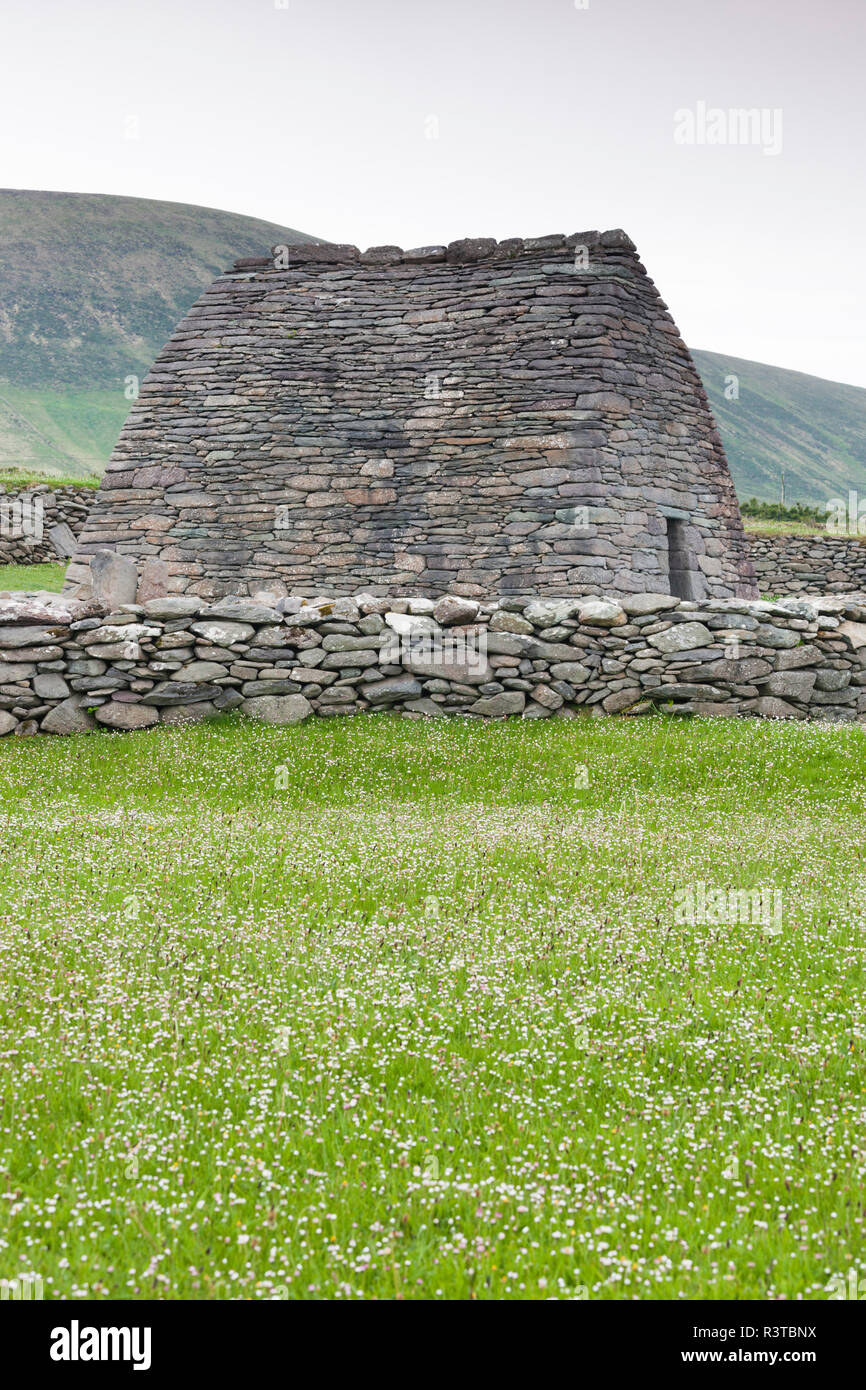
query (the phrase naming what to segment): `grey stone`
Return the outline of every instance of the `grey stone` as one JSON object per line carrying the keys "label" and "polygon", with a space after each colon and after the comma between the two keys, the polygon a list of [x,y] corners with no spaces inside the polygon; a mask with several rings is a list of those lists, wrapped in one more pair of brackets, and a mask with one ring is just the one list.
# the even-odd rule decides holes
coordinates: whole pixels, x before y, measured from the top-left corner
{"label": "grey stone", "polygon": [[699,685],[683,682],[679,683],[665,684],[649,689],[647,693],[650,699],[655,701],[676,699],[714,701],[727,699],[726,692],[709,685]]}
{"label": "grey stone", "polygon": [[255,630],[252,625],[246,622],[236,622],[228,620],[205,620],[191,624],[191,631],[197,635],[218,646],[230,647],[236,644],[248,642],[254,634]]}
{"label": "grey stone", "polygon": [[136,603],[141,605],[158,598],[169,595],[170,573],[168,565],[163,561],[154,557],[147,557],[141,566],[136,593]]}
{"label": "grey stone", "polygon": [[149,618],[168,620],[194,616],[200,612],[204,606],[204,600],[195,595],[171,595],[163,597],[156,597],[143,603],[145,615]]}
{"label": "grey stone", "polygon": [[70,696],[69,686],[59,673],[48,672],[35,675],[32,682],[34,693],[44,700],[63,700]]}
{"label": "grey stone", "polygon": [[628,687],[609,695],[602,700],[602,708],[609,714],[619,713],[634,705],[643,698],[644,692],[639,688]]}
{"label": "grey stone", "polygon": [[41,723],[42,732],[64,736],[92,731],[98,724],[86,707],[87,703],[86,697],[80,694],[73,694],[57,705],[44,716]]}
{"label": "grey stone", "polygon": [[0,649],[9,650],[50,644],[56,641],[51,629],[41,626],[10,626],[0,628]]}
{"label": "grey stone", "polygon": [[[688,667],[679,671],[677,679],[687,681],[705,681],[722,680],[741,683],[754,681],[770,674],[772,668],[769,662],[760,658],[746,658],[735,659],[721,658],[709,661],[700,666]],[[693,657],[694,653],[690,651],[689,658]]]}
{"label": "grey stone", "polygon": [[815,671],[797,670],[781,672],[776,672],[758,682],[767,695],[799,700],[804,702],[809,700],[816,680]]}
{"label": "grey stone", "polygon": [[162,708],[159,713],[160,724],[171,726],[181,726],[198,722],[218,716],[221,711],[212,701],[201,701],[193,704],[179,705]]}
{"label": "grey stone", "polygon": [[554,714],[553,710],[534,700],[530,700],[526,705],[522,713],[522,718],[526,720],[533,720],[549,718]]}
{"label": "grey stone", "polygon": [[179,671],[179,680],[196,683],[211,682],[228,676],[228,669],[220,663],[204,660],[197,660],[184,665]]}
{"label": "grey stone", "polygon": [[780,650],[775,660],[777,670],[786,670],[818,664],[823,660],[823,654],[815,645],[805,644],[788,650]]}
{"label": "grey stone", "polygon": [[724,700],[717,703],[696,700],[683,703],[675,708],[672,712],[703,717],[719,718],[732,717],[739,713],[740,705],[737,701]]}
{"label": "grey stone", "polygon": [[160,632],[158,625],[131,622],[122,624],[105,624],[82,635],[80,639],[82,645],[89,649],[101,644],[121,644],[136,643],[143,639],[147,639],[158,636]]}
{"label": "grey stone", "polygon": [[[324,658],[319,664],[326,670],[337,670],[360,669],[376,666],[379,660],[379,652],[367,649],[356,649],[349,652],[332,652],[325,654]],[[308,664],[302,661],[306,653],[300,653],[301,664]]]}
{"label": "grey stone", "polygon": [[562,695],[555,691],[549,686],[542,683],[538,683],[533,687],[532,696],[534,701],[546,709],[553,710],[559,709],[564,703]]}
{"label": "grey stone", "polygon": [[815,681],[815,689],[824,692],[834,692],[846,689],[851,681],[851,675],[849,671],[835,670],[825,670],[817,673]]}
{"label": "grey stone", "polygon": [[770,625],[760,624],[756,630],[755,634],[758,644],[773,649],[793,648],[799,646],[800,640],[798,633]]}
{"label": "grey stone", "polygon": [[135,602],[138,586],[138,568],[135,559],[111,550],[98,550],[90,558],[90,574],[94,601],[109,610],[124,604],[131,604]]}
{"label": "grey stone", "polygon": [[674,653],[704,646],[712,643],[712,634],[700,621],[688,621],[652,635],[648,638],[649,643],[663,653]]}
{"label": "grey stone", "polygon": [[213,704],[217,711],[224,712],[236,708],[242,704],[243,698],[238,690],[231,687],[224,687],[213,699]]}
{"label": "grey stone", "polygon": [[241,711],[251,718],[275,725],[293,725],[301,722],[314,712],[310,703],[302,694],[290,694],[285,696],[265,695],[243,700],[240,706]]}
{"label": "grey stone", "polygon": [[69,596],[51,593],[15,593],[4,596],[0,595],[0,626],[12,623],[35,624],[53,626],[68,626],[74,623],[87,620],[89,605]]}
{"label": "grey stone", "polygon": [[391,611],[384,615],[385,624],[401,637],[406,636],[413,637],[420,634],[432,634],[440,631],[439,625],[430,615],[412,615]]}
{"label": "grey stone", "polygon": [[390,702],[394,700],[415,700],[423,694],[422,685],[412,676],[404,675],[389,677],[383,680],[368,683],[363,686],[363,694],[365,699],[375,704]]}
{"label": "grey stone", "polygon": [[[541,599],[532,601],[526,605],[523,615],[525,620],[536,627],[543,628],[557,624],[568,618],[576,617],[585,600],[569,599]],[[511,627],[500,630],[517,631],[526,629]]]}
{"label": "grey stone", "polygon": [[567,681],[575,685],[583,684],[590,676],[590,668],[578,662],[558,662],[550,666],[550,673],[553,678]]}
{"label": "grey stone", "polygon": [[226,597],[204,609],[201,615],[207,619],[215,619],[235,621],[244,624],[279,624],[281,617],[280,613],[274,608],[248,598],[238,597]]}
{"label": "grey stone", "polygon": [[76,538],[69,525],[64,521],[48,528],[48,536],[57,554],[63,559],[67,559],[74,555],[78,547]]}
{"label": "grey stone", "polygon": [[516,691],[507,691],[496,695],[479,699],[469,706],[470,712],[490,718],[498,718],[515,714],[522,713],[526,702],[523,693]]}
{"label": "grey stone", "polygon": [[431,717],[446,717],[444,712],[440,705],[428,698],[422,698],[406,701],[404,707],[409,711]]}
{"label": "grey stone", "polygon": [[[324,636],[322,646],[326,652],[380,651],[384,644],[386,651],[390,643],[387,635],[383,638],[378,634],[374,634],[358,636],[349,636],[337,634],[328,634]],[[399,652],[399,643],[394,643],[394,650]]]}
{"label": "grey stone", "polygon": [[154,690],[142,696],[141,703],[147,706],[163,706],[187,704],[202,700],[214,700],[220,693],[220,687],[211,684],[186,681],[167,681],[156,686]]}
{"label": "grey stone", "polygon": [[494,613],[489,625],[489,633],[498,633],[531,634],[533,630],[533,625],[520,615],[516,613],[501,610]]}
{"label": "grey stone", "polygon": [[669,594],[647,593],[637,593],[618,597],[619,605],[628,616],[643,616],[675,608],[679,605],[680,600],[676,597]]}
{"label": "grey stone", "polygon": [[29,680],[36,672],[36,664],[29,662],[8,662],[0,661],[0,684],[7,683],[14,683]]}
{"label": "grey stone", "polygon": [[241,688],[242,696],[246,699],[263,696],[284,696],[297,693],[302,689],[300,683],[287,679],[264,678],[253,681],[245,682]]}
{"label": "grey stone", "polygon": [[618,602],[605,599],[590,599],[585,601],[579,610],[578,617],[581,624],[594,626],[611,627],[622,625],[626,622],[626,614]]}
{"label": "grey stone", "polygon": [[473,600],[450,595],[446,595],[431,607],[432,616],[435,622],[444,627],[460,624],[468,624],[474,622],[479,610],[479,604]]}
{"label": "grey stone", "polygon": [[764,696],[755,700],[749,701],[743,704],[742,708],[750,710],[764,718],[781,719],[806,719],[804,711],[799,710],[782,699],[769,696]]}
{"label": "grey stone", "polygon": [[146,728],[157,723],[159,716],[157,710],[145,706],[141,704],[122,703],[112,699],[107,703],[98,707],[95,712],[96,719],[99,723],[118,730],[133,730]]}

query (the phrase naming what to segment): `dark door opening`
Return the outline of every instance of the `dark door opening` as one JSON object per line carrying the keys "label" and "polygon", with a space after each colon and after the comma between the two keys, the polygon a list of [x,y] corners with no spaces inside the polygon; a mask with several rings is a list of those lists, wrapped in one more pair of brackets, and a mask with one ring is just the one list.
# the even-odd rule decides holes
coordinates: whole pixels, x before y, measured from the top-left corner
{"label": "dark door opening", "polygon": [[688,599],[697,597],[694,572],[691,563],[691,557],[687,549],[685,539],[685,524],[682,520],[666,517],[668,552],[669,592],[673,596]]}

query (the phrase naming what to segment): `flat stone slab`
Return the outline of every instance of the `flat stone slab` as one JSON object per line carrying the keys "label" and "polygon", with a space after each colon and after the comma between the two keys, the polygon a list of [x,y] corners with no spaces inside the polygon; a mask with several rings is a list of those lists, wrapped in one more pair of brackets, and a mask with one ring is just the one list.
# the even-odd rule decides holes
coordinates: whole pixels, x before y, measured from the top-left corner
{"label": "flat stone slab", "polygon": [[84,619],[95,611],[95,605],[62,595],[40,592],[0,595],[0,624],[44,624],[62,626]]}
{"label": "flat stone slab", "polygon": [[245,623],[281,623],[281,615],[276,609],[251,599],[240,597],[227,597],[203,610],[202,616],[207,619],[222,619]]}
{"label": "flat stone slab", "polygon": [[93,596],[95,602],[109,609],[125,604],[135,603],[138,587],[138,566],[134,560],[117,552],[108,550],[100,550],[91,556],[90,571]]}
{"label": "flat stone slab", "polygon": [[817,672],[810,670],[789,670],[773,673],[759,682],[763,690],[768,695],[808,702],[815,684]]}
{"label": "flat stone slab", "polygon": [[628,616],[643,616],[677,607],[680,601],[678,598],[669,594],[641,593],[618,598],[619,605]]}
{"label": "flat stone slab", "polygon": [[662,653],[673,653],[711,645],[713,641],[712,632],[702,623],[697,621],[691,622],[687,621],[660,632],[653,634],[647,639],[650,644]]}
{"label": "flat stone slab", "polygon": [[410,700],[423,695],[423,688],[420,682],[410,675],[400,675],[366,683],[361,688],[364,698],[374,704],[385,703],[398,699],[406,699]]}
{"label": "flat stone slab", "polygon": [[143,605],[145,616],[162,620],[169,620],[198,615],[205,606],[203,598],[193,595],[170,595],[163,597],[158,597],[145,601]]}
{"label": "flat stone slab", "polygon": [[207,719],[217,717],[222,711],[211,701],[201,701],[193,704],[180,705],[162,708],[159,715],[160,724],[175,727],[200,722]]}
{"label": "flat stone slab", "polygon": [[221,693],[221,687],[206,683],[199,683],[191,681],[170,681],[164,683],[141,697],[141,703],[147,706],[162,706],[179,705],[196,702],[200,700],[211,700]]}
{"label": "flat stone slab", "polygon": [[594,626],[609,627],[624,625],[627,620],[625,612],[621,605],[617,601],[602,599],[591,599],[584,601],[578,612],[578,619],[583,624]]}
{"label": "flat stone slab", "polygon": [[111,700],[104,705],[98,707],[95,712],[96,720],[101,724],[119,730],[137,730],[152,726],[158,722],[159,716],[157,710],[142,705]]}
{"label": "flat stone slab", "polygon": [[83,695],[75,694],[60,703],[44,717],[41,727],[43,732],[64,736],[73,734],[90,732],[98,726],[94,717],[86,708],[86,699]]}
{"label": "flat stone slab", "polygon": [[285,696],[273,695],[263,695],[243,700],[240,706],[241,711],[249,717],[273,725],[292,725],[302,722],[314,712],[309,701],[302,694],[290,694]]}
{"label": "flat stone slab", "polygon": [[230,647],[235,644],[248,642],[249,638],[253,636],[255,630],[251,623],[243,622],[236,622],[228,620],[199,621],[191,625],[191,631],[217,646]]}
{"label": "flat stone slab", "polygon": [[496,718],[519,714],[523,712],[526,702],[526,698],[522,691],[506,691],[490,696],[481,698],[469,707],[470,712],[490,718]]}

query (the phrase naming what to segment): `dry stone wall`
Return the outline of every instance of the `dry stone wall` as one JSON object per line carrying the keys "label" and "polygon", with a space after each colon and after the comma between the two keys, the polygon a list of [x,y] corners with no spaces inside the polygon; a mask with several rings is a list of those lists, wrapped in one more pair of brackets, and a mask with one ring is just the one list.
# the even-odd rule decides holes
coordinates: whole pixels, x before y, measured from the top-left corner
{"label": "dry stone wall", "polygon": [[0,488],[0,565],[30,565],[40,563],[59,563],[72,552],[96,498],[94,487],[54,487],[39,485],[25,490],[4,493]]}
{"label": "dry stone wall", "polygon": [[[765,595],[845,593],[866,590],[866,537],[764,535],[747,532],[746,537],[759,591]],[[18,525],[12,535],[0,534],[0,564],[29,564],[58,561],[63,558],[50,538],[50,532],[58,523],[65,523],[76,540],[81,534],[98,495],[93,487],[39,488],[7,495],[5,501],[20,502],[23,515],[32,516],[35,499],[42,497],[42,538],[34,543],[26,525]],[[164,575],[164,589],[169,592],[169,568],[157,560],[150,560],[149,568]]]}
{"label": "dry stone wall", "polygon": [[470,597],[669,591],[675,572],[691,597],[756,596],[748,549],[720,437],[691,357],[627,235],[618,230],[505,241],[474,239],[418,249],[301,245],[273,257],[239,261],[202,296],[161,353],[127,419],[84,533],[69,584],[86,583],[88,557],[104,547],[164,566],[169,590],[214,598],[280,584],[285,595],[366,590],[432,598],[446,591]]}
{"label": "dry stone wall", "polygon": [[772,595],[806,593],[842,593],[866,589],[866,538],[823,535],[805,536],[752,535],[748,539],[760,593]]}
{"label": "dry stone wall", "polygon": [[866,721],[866,594],[766,602],[737,599],[694,602],[654,594],[478,602],[460,595],[431,599],[366,595],[315,601],[266,594],[209,601],[199,595],[170,596],[99,612],[95,605],[56,595],[0,595],[0,734],[75,733],[99,729],[130,730],[201,720],[231,710],[274,724],[293,724],[310,717],[393,711],[406,717],[575,718],[582,714],[636,716],[659,709],[682,715],[768,717],[843,722]]}

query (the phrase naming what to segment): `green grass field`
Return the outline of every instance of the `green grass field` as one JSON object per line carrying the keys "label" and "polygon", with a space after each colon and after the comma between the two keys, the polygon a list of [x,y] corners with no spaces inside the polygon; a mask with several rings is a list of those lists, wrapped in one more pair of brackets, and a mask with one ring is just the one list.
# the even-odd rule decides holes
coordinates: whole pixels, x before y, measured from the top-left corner
{"label": "green grass field", "polygon": [[27,566],[14,565],[0,566],[0,591],[41,590],[53,592],[60,592],[63,586],[67,565],[46,563]]}
{"label": "green grass field", "polygon": [[815,536],[819,538],[827,535],[826,528],[802,522],[768,520],[744,517],[744,528],[748,534],[788,536]]}
{"label": "green grass field", "polygon": [[[0,746],[0,943],[2,1087],[0,1276],[40,1275],[47,1298],[827,1299],[830,1282],[864,1272],[864,952],[866,752],[860,728],[730,721],[590,720],[500,724],[411,722],[385,716],[274,729],[226,720],[209,727],[51,739],[6,739]],[[685,921],[678,894],[700,886],[778,892],[779,913],[717,909]]]}

